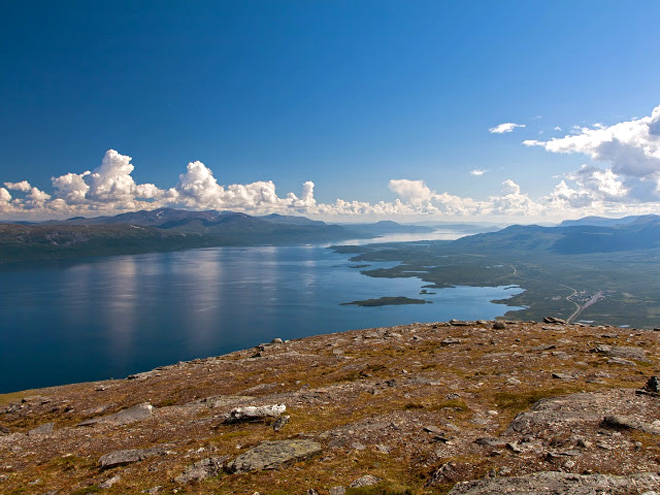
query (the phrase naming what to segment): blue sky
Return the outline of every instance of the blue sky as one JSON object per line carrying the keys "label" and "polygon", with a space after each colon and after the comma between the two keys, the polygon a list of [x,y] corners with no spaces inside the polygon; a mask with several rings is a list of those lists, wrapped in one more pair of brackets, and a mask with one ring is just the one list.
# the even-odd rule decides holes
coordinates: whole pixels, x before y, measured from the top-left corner
{"label": "blue sky", "polygon": [[[396,1],[351,2],[290,1],[16,2],[5,5],[0,32],[3,69],[0,75],[0,173],[0,213],[7,218],[39,218],[112,212],[158,205],[298,213],[318,217],[392,216],[430,218],[563,218],[595,213],[618,214],[653,211],[658,207],[660,145],[656,143],[654,108],[659,105],[660,2]],[[625,167],[640,152],[649,163],[644,176]],[[488,132],[504,122],[525,125],[501,134]],[[615,126],[627,122],[642,134],[641,141]],[[70,175],[67,187],[50,179]],[[568,141],[548,146],[549,139],[566,137]],[[588,144],[570,139],[587,135]]]}

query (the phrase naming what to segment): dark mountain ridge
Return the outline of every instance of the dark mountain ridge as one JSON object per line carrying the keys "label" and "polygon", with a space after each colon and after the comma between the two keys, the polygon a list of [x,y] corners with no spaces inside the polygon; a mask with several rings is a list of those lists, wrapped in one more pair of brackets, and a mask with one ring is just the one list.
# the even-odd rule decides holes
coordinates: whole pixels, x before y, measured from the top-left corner
{"label": "dark mountain ridge", "polygon": [[596,216],[590,216],[573,220],[565,220],[558,225],[559,227],[580,226],[614,226],[639,222],[645,222],[659,217],[656,215],[642,215],[640,216],[628,216],[621,218],[611,218]]}
{"label": "dark mountain ridge", "polygon": [[236,245],[273,245],[336,242],[350,239],[373,238],[389,233],[432,232],[431,228],[402,225],[392,222],[380,222],[376,224],[337,225],[295,216],[271,215],[256,217],[237,212],[225,211],[191,211],[166,208],[160,208],[155,210],[124,213],[119,215],[90,218],[76,217],[61,221],[49,221],[35,224],[19,223],[0,224],[0,262],[7,262],[167,251],[191,248]]}
{"label": "dark mountain ridge", "polygon": [[543,227],[536,225],[513,225],[497,232],[478,234],[466,237],[453,241],[453,245],[473,250],[488,251],[500,250],[538,252],[550,252],[558,254],[574,254],[601,253],[655,248],[660,246],[660,217],[655,215],[636,217],[631,221],[609,226],[578,225],[549,227]]}

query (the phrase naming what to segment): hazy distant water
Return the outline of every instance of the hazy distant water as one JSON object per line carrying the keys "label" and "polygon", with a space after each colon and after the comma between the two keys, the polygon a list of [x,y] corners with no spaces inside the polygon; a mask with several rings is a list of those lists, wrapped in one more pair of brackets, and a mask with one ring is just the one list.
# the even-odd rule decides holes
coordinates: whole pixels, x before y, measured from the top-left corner
{"label": "hazy distant water", "polygon": [[[97,259],[0,272],[0,392],[80,381],[124,377],[131,373],[183,360],[216,355],[266,342],[276,337],[287,339],[352,329],[452,319],[491,319],[511,308],[489,302],[520,292],[515,288],[478,288],[462,287],[438,290],[436,295],[418,295],[423,282],[417,278],[399,279],[370,278],[351,267],[347,257],[320,246],[240,247],[227,247]],[[435,304],[375,307],[339,306],[344,302],[383,296],[409,296],[432,300]],[[371,266],[389,266],[383,262]]]}

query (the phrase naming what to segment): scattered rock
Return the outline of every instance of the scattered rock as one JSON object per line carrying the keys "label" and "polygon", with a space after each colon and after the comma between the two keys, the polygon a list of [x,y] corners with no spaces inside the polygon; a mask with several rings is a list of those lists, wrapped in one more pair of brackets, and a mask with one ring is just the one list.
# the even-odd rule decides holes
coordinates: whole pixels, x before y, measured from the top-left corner
{"label": "scattered rock", "polygon": [[543,318],[543,322],[549,324],[558,324],[562,325],[566,324],[566,321],[562,319],[550,316],[547,316]]}
{"label": "scattered rock", "polygon": [[275,432],[278,432],[283,429],[286,424],[288,424],[290,417],[289,415],[283,415],[285,416],[281,416],[273,423],[272,427]]}
{"label": "scattered rock", "polygon": [[228,456],[224,456],[220,457],[212,457],[200,460],[185,468],[185,469],[181,475],[175,478],[175,482],[182,484],[204,480],[206,478],[218,475],[223,469]]}
{"label": "scattered rock", "polygon": [[512,452],[518,454],[522,453],[523,451],[519,446],[518,442],[510,442],[506,443],[506,448],[510,450]]}
{"label": "scattered rock", "polygon": [[464,465],[460,463],[446,462],[437,469],[432,475],[426,484],[427,487],[439,484],[443,484],[449,482],[454,482],[464,478],[463,477],[465,469]]}
{"label": "scattered rock", "polygon": [[391,449],[387,445],[381,444],[377,444],[375,447],[375,448],[379,453],[384,454],[389,454],[391,453]]}
{"label": "scattered rock", "polygon": [[131,449],[114,451],[104,455],[99,460],[101,469],[109,469],[114,467],[138,462],[157,455],[164,455],[168,450],[163,446],[144,449]]}
{"label": "scattered rock", "polygon": [[517,477],[498,477],[457,483],[452,489],[448,495],[489,495],[495,493],[514,493],[518,495],[573,495],[603,493],[618,495],[626,495],[632,493],[638,493],[642,490],[656,490],[660,488],[660,476],[654,473],[642,473],[625,476],[618,476],[598,474],[583,475],[579,474],[558,472],[541,472]]}
{"label": "scattered rock", "polygon": [[457,320],[458,319],[451,319],[448,323],[452,326],[469,326],[470,324],[470,322]]}
{"label": "scattered rock", "polygon": [[488,437],[482,437],[475,440],[478,445],[496,448],[500,448],[505,446],[505,442],[496,438]]}
{"label": "scattered rock", "polygon": [[186,406],[193,407],[201,405],[211,408],[216,408],[234,405],[234,406],[244,402],[254,401],[255,397],[254,396],[234,395],[217,395],[195,400],[184,405]]}
{"label": "scattered rock", "polygon": [[162,488],[162,486],[158,485],[160,486],[155,486],[153,487],[142,491],[142,493],[153,494],[159,493]]}
{"label": "scattered rock", "polygon": [[445,432],[441,429],[435,426],[427,426],[422,429],[426,432],[431,433],[438,435],[441,435]]}
{"label": "scattered rock", "polygon": [[121,476],[117,475],[111,478],[110,478],[103,482],[99,484],[99,488],[104,489],[108,489],[121,480]]}
{"label": "scattered rock", "polygon": [[227,423],[236,423],[250,421],[258,421],[266,418],[277,417],[284,413],[287,407],[283,404],[278,404],[276,405],[252,406],[235,408],[230,411],[229,415],[225,421]]}
{"label": "scattered rock", "polygon": [[506,329],[506,325],[505,323],[500,321],[497,321],[493,323],[492,328],[496,330],[502,330]]}
{"label": "scattered rock", "polygon": [[159,374],[157,370],[149,370],[151,371],[147,371],[133,374],[127,376],[127,380],[134,380],[143,381],[154,376],[160,376],[160,372]]}
{"label": "scattered rock", "polygon": [[284,342],[283,339],[279,338],[274,338],[271,342],[272,345],[281,344],[285,343]]}
{"label": "scattered rock", "polygon": [[295,460],[300,460],[311,456],[321,451],[321,445],[315,441],[309,440],[285,440],[281,441],[276,441],[264,442],[256,447],[240,455],[226,467],[231,473],[237,473],[260,470],[270,469],[274,469],[287,462]]}
{"label": "scattered rock", "polygon": [[462,343],[462,340],[457,338],[455,338],[449,337],[444,339],[439,343],[443,346],[456,345]]}
{"label": "scattered rock", "polygon": [[372,475],[368,474],[353,481],[349,486],[351,488],[358,488],[376,485],[382,481],[382,479]]}
{"label": "scattered rock", "polygon": [[329,489],[329,495],[345,495],[346,491],[346,488],[342,486],[336,486]]}
{"label": "scattered rock", "polygon": [[567,373],[558,372],[554,372],[556,373],[552,373],[552,378],[555,379],[563,380],[568,381],[574,380],[576,378],[572,375]]}
{"label": "scattered rock", "polygon": [[78,424],[78,426],[90,426],[99,423],[111,423],[117,425],[123,425],[149,418],[153,413],[155,407],[148,403],[143,403],[131,407],[110,415],[86,420]]}
{"label": "scattered rock", "polygon": [[319,494],[315,489],[311,488],[307,490],[306,495],[319,495]]}
{"label": "scattered rock", "polygon": [[10,429],[5,427],[1,425],[0,426],[0,435],[6,435],[10,433],[11,433],[11,431]]}

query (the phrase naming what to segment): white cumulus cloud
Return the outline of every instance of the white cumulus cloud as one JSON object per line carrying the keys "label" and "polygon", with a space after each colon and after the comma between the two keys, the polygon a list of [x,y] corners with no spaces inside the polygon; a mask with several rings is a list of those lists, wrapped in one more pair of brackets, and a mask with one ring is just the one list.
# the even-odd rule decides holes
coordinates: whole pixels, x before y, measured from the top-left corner
{"label": "white cumulus cloud", "polygon": [[520,194],[520,186],[510,179],[506,179],[506,180],[502,182],[502,194],[506,196],[511,194],[516,195]]}
{"label": "white cumulus cloud", "polygon": [[405,201],[415,204],[420,204],[429,200],[434,196],[423,180],[394,179],[389,181],[389,189],[400,197]]}
{"label": "white cumulus cloud", "polygon": [[517,128],[524,128],[527,126],[524,124],[518,124],[508,122],[510,123],[503,123],[489,129],[489,132],[493,134],[500,134],[509,133],[513,131]]}
{"label": "white cumulus cloud", "polygon": [[11,201],[12,197],[8,190],[4,188],[0,188],[0,203],[7,203]]}
{"label": "white cumulus cloud", "polygon": [[100,165],[91,171],[86,171],[80,174],[68,173],[51,179],[56,198],[62,200],[67,204],[82,204],[93,205],[97,208],[103,209],[105,205],[110,205],[114,208],[121,209],[133,209],[137,205],[136,200],[157,198],[165,194],[153,184],[136,184],[131,174],[134,169],[130,156],[120,154],[117,150],[110,149],[105,154]]}
{"label": "white cumulus cloud", "polygon": [[574,181],[578,187],[579,196],[589,195],[593,200],[643,202],[656,201],[660,200],[660,105],[652,111],[650,116],[622,122],[609,126],[597,124],[591,128],[583,127],[576,127],[573,134],[545,141],[535,140],[524,140],[525,146],[539,146],[552,153],[576,153],[588,156],[592,161],[603,164],[606,168],[586,166],[566,176],[568,180]]}
{"label": "white cumulus cloud", "polygon": [[86,196],[89,191],[90,187],[84,180],[84,174],[67,173],[67,174],[57,177],[50,178],[55,191],[55,196],[64,200],[69,203],[74,204],[83,202],[86,198]]}
{"label": "white cumulus cloud", "polygon": [[22,180],[24,181],[17,182],[11,183],[13,182],[4,182],[5,187],[9,190],[13,190],[23,192],[28,192],[30,191],[32,186],[30,184],[27,180]]}
{"label": "white cumulus cloud", "polygon": [[[636,139],[607,127],[600,129],[581,129],[561,143],[559,139],[525,144],[542,146],[550,151],[583,153],[604,160],[607,156],[609,167],[585,165],[573,172],[556,177],[560,182],[545,196],[531,199],[512,178],[502,181],[500,192],[481,200],[433,190],[425,181],[399,178],[390,180],[387,187],[398,197],[390,201],[347,201],[341,198],[325,202],[316,201],[314,181],[304,182],[300,191],[279,194],[273,181],[265,180],[244,184],[223,185],[215,171],[200,161],[190,161],[173,186],[162,189],[151,183],[137,184],[132,176],[134,168],[131,157],[110,149],[106,152],[99,166],[83,172],[71,172],[51,179],[53,191],[47,192],[32,186],[28,181],[6,182],[0,189],[0,220],[21,219],[38,220],[76,216],[89,217],[163,207],[241,211],[253,215],[274,213],[298,215],[337,220],[358,216],[378,218],[417,218],[422,217],[484,219],[511,219],[522,216],[529,220],[599,215],[641,214],[660,211],[659,169],[655,168],[655,141],[660,133],[657,114],[656,110],[651,117],[631,121]],[[615,152],[608,146],[594,144],[593,132],[616,133],[619,151]],[[617,161],[622,149],[628,155],[638,157],[638,162],[624,164]],[[486,168],[469,171],[475,177],[487,173]],[[588,144],[583,144],[584,135],[590,136]]]}

